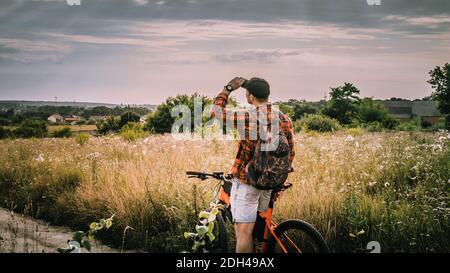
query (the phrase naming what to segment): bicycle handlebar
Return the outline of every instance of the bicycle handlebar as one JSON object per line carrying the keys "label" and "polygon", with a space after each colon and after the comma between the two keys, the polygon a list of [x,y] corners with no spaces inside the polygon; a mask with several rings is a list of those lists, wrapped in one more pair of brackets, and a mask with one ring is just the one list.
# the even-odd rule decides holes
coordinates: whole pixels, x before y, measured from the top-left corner
{"label": "bicycle handlebar", "polygon": [[[187,171],[186,173],[188,176],[188,178],[197,178],[202,180],[206,180],[209,177],[219,180],[229,180],[231,179],[231,175],[226,175],[225,177],[223,172],[218,172],[208,173],[192,171]],[[285,183],[285,184],[276,189],[276,191],[283,191],[293,186],[293,184],[288,182]]]}
{"label": "bicycle handlebar", "polygon": [[207,178],[210,177],[219,180],[228,179],[231,177],[228,175],[226,176],[225,177],[223,172],[206,173],[202,172],[188,171],[186,173],[188,176],[188,178],[197,178],[203,180],[209,179]]}

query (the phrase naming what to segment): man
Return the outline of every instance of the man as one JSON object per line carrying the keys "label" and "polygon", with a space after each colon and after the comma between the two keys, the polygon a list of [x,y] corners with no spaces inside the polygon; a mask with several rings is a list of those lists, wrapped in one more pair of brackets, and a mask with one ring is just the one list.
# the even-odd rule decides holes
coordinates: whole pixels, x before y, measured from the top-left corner
{"label": "man", "polygon": [[[250,128],[256,128],[251,122],[255,123],[256,119],[251,119],[249,112],[237,112],[227,113],[226,106],[231,93],[241,87],[246,89],[246,97],[248,103],[254,106],[259,116],[262,113],[267,115],[266,122],[272,120],[272,106],[269,102],[270,88],[269,84],[264,79],[258,78],[253,78],[249,80],[240,77],[236,77],[227,84],[222,91],[215,99],[212,115],[215,116],[222,114],[221,118],[224,124],[232,124],[234,128],[239,130],[238,124],[243,124],[245,130],[241,134],[241,138],[238,145],[238,150],[231,172],[234,178],[230,196],[230,200],[231,208],[235,225],[236,237],[236,253],[254,253],[254,244],[252,235],[256,220],[258,211],[264,211],[268,209],[271,192],[270,190],[260,190],[248,184],[245,169],[247,165],[252,158],[258,140],[250,138]],[[288,116],[280,112],[276,112],[279,116],[278,120],[279,124],[278,128],[285,133],[290,147],[289,161],[292,163],[295,154],[294,149],[292,123]]]}

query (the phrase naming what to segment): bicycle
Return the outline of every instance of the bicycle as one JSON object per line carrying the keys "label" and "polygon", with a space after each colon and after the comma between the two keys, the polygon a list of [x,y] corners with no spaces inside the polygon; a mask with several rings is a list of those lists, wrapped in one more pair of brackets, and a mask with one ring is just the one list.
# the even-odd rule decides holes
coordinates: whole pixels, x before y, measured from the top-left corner
{"label": "bicycle", "polygon": [[[253,233],[253,238],[262,243],[261,253],[306,253],[310,252],[323,253],[328,253],[330,250],[324,238],[316,228],[303,220],[295,219],[288,220],[278,224],[272,219],[274,204],[279,193],[292,187],[292,183],[285,183],[284,185],[272,191],[270,199],[269,208],[264,212],[258,212],[257,219]],[[232,179],[231,175],[226,175],[222,172],[207,173],[201,172],[187,171],[188,178],[195,178],[203,180],[212,178],[220,181],[214,202],[221,205],[220,213],[216,217],[218,228],[218,238],[216,238],[215,243],[209,250],[210,252],[223,253],[228,252],[228,236],[225,224],[227,220],[233,223],[233,218],[230,207],[230,195],[232,183]]]}

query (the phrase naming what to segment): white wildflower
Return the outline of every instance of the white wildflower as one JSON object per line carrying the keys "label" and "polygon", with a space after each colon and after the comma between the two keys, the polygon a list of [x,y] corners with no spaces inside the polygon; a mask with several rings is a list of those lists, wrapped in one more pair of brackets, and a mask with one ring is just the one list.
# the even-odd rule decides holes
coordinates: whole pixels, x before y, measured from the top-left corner
{"label": "white wildflower", "polygon": [[42,153],[37,156],[36,161],[40,162],[44,162],[45,160],[44,156]]}
{"label": "white wildflower", "polygon": [[90,153],[88,156],[88,158],[95,159],[97,159],[101,157],[102,156],[101,153],[97,152],[93,152],[95,153]]}
{"label": "white wildflower", "polygon": [[345,140],[343,141],[347,142],[351,142],[355,141],[355,138],[353,136],[349,135],[345,138]]}
{"label": "white wildflower", "polygon": [[384,182],[384,187],[389,187],[390,185],[389,181],[388,183],[387,181],[385,184]]}

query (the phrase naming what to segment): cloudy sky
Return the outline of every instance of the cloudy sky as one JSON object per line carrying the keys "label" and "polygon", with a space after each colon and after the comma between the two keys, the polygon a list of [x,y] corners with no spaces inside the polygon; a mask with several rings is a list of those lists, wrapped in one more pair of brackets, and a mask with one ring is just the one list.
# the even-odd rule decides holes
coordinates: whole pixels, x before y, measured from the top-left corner
{"label": "cloudy sky", "polygon": [[[56,96],[61,100],[91,101],[121,103],[159,103],[169,95],[197,92],[212,96],[219,91],[228,80],[235,76],[251,77],[258,76],[268,79],[272,89],[272,100],[303,99],[319,101],[330,88],[350,81],[361,89],[361,96],[421,98],[431,93],[427,81],[429,69],[450,61],[450,0],[382,0],[380,6],[369,6],[366,0],[126,0],[81,0],[81,6],[68,6],[65,0],[0,0],[0,99],[51,100]],[[237,98],[243,99],[241,91]]]}

